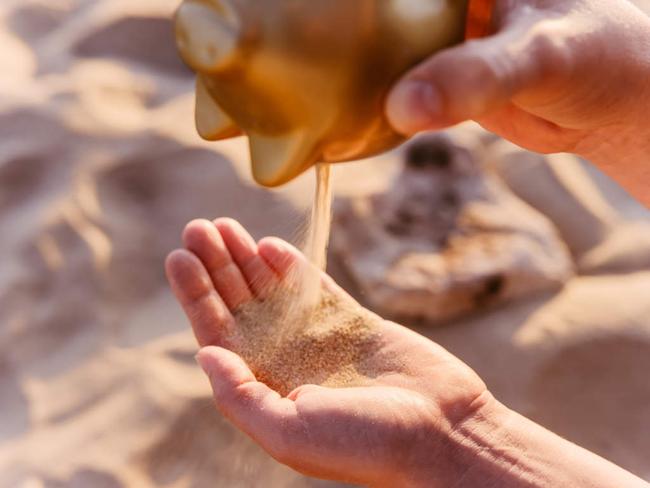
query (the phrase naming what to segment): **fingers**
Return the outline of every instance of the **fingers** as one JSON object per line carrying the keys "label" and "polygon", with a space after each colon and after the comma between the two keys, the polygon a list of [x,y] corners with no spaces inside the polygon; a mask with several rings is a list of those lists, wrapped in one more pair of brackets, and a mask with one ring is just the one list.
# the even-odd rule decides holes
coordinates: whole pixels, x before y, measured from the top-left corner
{"label": "fingers", "polygon": [[275,237],[268,237],[261,240],[258,245],[260,254],[282,280],[284,280],[288,286],[297,285],[303,287],[313,283],[320,284],[332,292],[343,297],[349,298],[349,295],[338,286],[331,277],[311,264],[302,252],[290,244],[283,240]]}
{"label": "fingers", "polygon": [[254,299],[267,297],[281,286],[285,292],[299,292],[319,297],[318,290],[323,286],[331,292],[343,298],[350,298],[329,276],[312,265],[298,249],[279,238],[267,237],[257,244],[239,223],[231,219],[219,219],[214,223],[203,220],[196,220],[187,225],[182,237],[188,250],[172,252],[167,261],[167,272],[174,291],[190,320],[201,345],[222,345],[228,331],[233,331],[235,319],[232,314],[242,305]]}
{"label": "fingers", "polygon": [[231,310],[259,294],[266,293],[268,288],[277,286],[281,280],[300,275],[312,266],[307,260],[303,253],[287,242],[277,237],[267,237],[256,243],[250,235],[236,220],[222,217],[213,223],[206,220],[196,220],[189,223],[184,230],[183,239],[187,249],[198,256],[210,276],[217,291]]}
{"label": "fingers", "polygon": [[189,319],[198,342],[202,346],[213,344],[224,345],[225,339],[234,330],[234,320],[228,308],[215,289],[209,275],[200,260],[193,254],[186,250],[178,250],[171,253],[166,260],[166,271],[173,291]]}
{"label": "fingers", "polygon": [[216,404],[220,411],[238,427],[250,436],[272,455],[278,459],[285,459],[291,450],[292,445],[300,445],[304,434],[298,418],[295,404],[292,400],[284,398],[264,384],[258,381],[241,357],[230,351],[219,347],[205,347],[198,353],[197,360],[210,380]]}
{"label": "fingers", "polygon": [[302,253],[293,246],[281,239],[274,237],[268,237],[261,240],[258,245],[259,253],[280,279],[284,279],[308,265],[308,263]]}
{"label": "fingers", "polygon": [[[513,12],[500,32],[491,37],[468,41],[463,44],[440,52],[407,74],[393,89],[387,101],[387,115],[391,123],[398,131],[409,135],[422,130],[439,129],[470,119],[475,119],[503,106],[528,87],[535,85],[554,70],[562,70],[566,64],[567,49],[563,49],[561,32],[539,27],[540,14],[530,10],[517,17]],[[545,27],[554,22],[547,19]]]}
{"label": "fingers", "polygon": [[194,220],[187,225],[183,234],[183,240],[187,249],[192,252],[200,259],[208,273],[218,293],[229,308],[233,310],[252,299],[252,293],[244,276],[238,265],[234,261],[220,233],[212,222],[205,220]]}
{"label": "fingers", "polygon": [[274,290],[278,283],[277,277],[267,262],[260,256],[257,244],[247,231],[235,220],[227,218],[216,219],[214,224],[221,235],[225,244],[228,248],[233,259],[241,271],[247,282],[249,287],[253,294],[259,297],[264,297]]}

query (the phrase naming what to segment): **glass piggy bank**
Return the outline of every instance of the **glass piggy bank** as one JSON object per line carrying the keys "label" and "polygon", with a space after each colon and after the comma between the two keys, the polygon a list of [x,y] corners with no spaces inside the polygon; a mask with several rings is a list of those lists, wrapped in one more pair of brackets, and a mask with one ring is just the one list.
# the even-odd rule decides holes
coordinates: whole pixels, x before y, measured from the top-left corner
{"label": "glass piggy bank", "polygon": [[182,58],[197,74],[196,121],[199,134],[207,140],[217,140],[245,133],[249,137],[253,176],[259,184],[271,187],[287,182],[318,162],[342,162],[369,156],[391,148],[402,142],[404,138],[391,128],[384,114],[385,98],[391,86],[409,69],[436,51],[463,41],[467,11],[467,0],[185,0],[176,13],[176,39]]}

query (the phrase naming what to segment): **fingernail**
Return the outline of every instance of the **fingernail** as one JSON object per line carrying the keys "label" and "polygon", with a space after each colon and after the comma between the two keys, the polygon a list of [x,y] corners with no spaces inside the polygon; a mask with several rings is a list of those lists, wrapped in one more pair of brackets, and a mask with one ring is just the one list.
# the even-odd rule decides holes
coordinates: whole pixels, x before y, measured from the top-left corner
{"label": "fingernail", "polygon": [[409,135],[432,127],[442,114],[442,101],[438,90],[430,83],[418,80],[408,80],[400,83],[395,87],[389,96],[387,104],[387,112],[389,121],[394,128],[400,132]]}

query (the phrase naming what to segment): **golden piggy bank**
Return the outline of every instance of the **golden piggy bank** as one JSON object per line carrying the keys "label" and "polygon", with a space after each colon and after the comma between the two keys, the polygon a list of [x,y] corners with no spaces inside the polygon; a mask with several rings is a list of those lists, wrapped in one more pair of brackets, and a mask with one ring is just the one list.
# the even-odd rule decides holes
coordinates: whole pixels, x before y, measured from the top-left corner
{"label": "golden piggy bank", "polygon": [[176,14],[176,36],[181,57],[197,74],[196,121],[199,134],[205,139],[216,140],[244,133],[249,136],[253,176],[261,185],[272,187],[287,182],[318,162],[338,162],[362,158],[389,149],[404,139],[390,127],[384,115],[384,100],[390,87],[404,72],[436,51],[463,40],[468,0],[185,0]]}

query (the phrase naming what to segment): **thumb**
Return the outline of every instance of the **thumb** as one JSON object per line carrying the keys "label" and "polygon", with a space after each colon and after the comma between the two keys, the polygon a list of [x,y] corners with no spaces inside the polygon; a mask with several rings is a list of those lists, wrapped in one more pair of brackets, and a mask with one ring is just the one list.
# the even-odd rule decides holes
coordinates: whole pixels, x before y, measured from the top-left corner
{"label": "thumb", "polygon": [[292,444],[301,440],[303,428],[298,418],[295,402],[283,397],[264,384],[257,381],[251,370],[240,356],[226,349],[214,346],[209,346],[201,349],[197,355],[196,360],[209,378],[217,408],[240,429],[252,438],[281,463],[291,450]]}
{"label": "thumb", "polygon": [[388,98],[386,109],[389,121],[399,132],[410,135],[422,130],[441,129],[469,119],[476,119],[504,106],[523,89],[536,83],[545,75],[547,66],[557,70],[562,64],[548,55],[559,51],[557,37],[552,43],[540,30],[531,27],[539,19],[529,13],[518,20],[504,26],[501,31],[491,37],[468,41],[463,44],[437,53],[407,74],[393,89]]}

